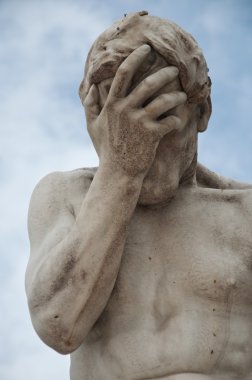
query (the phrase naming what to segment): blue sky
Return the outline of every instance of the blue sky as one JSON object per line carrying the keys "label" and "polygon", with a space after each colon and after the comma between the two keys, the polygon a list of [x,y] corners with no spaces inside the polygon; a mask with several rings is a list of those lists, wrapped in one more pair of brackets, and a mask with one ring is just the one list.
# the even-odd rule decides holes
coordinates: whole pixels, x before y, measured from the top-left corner
{"label": "blue sky", "polygon": [[23,285],[24,274],[29,252],[29,247],[26,226],[27,210],[31,193],[38,180],[46,174],[56,170],[68,170],[80,167],[97,165],[98,161],[86,131],[84,115],[78,96],[78,87],[81,80],[85,58],[93,40],[107,27],[125,13],[146,9],[152,14],[171,19],[187,30],[197,39],[205,54],[213,84],[213,112],[208,131],[200,135],[199,150],[199,161],[221,174],[252,183],[252,132],[250,111],[252,107],[252,2],[248,0],[168,0],[142,1],[54,0],[37,1],[33,0],[1,0],[0,5],[0,124],[1,138],[0,165],[1,203],[2,217],[0,221],[1,252],[0,261],[1,301],[0,328],[0,378],[4,380],[68,380],[69,358],[61,356],[44,345],[34,333],[29,319]]}

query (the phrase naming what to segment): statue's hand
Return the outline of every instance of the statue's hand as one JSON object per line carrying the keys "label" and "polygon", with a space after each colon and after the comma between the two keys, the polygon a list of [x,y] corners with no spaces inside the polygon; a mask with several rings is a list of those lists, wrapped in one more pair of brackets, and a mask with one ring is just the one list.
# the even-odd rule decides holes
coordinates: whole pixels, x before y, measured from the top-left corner
{"label": "statue's hand", "polygon": [[161,88],[166,84],[174,80],[178,74],[178,68],[171,66],[163,68],[143,80],[135,89],[128,93],[134,75],[149,53],[151,49],[148,45],[143,45],[132,52],[119,67],[114,78],[107,98],[101,112],[99,108],[99,93],[96,85],[92,85],[88,94],[85,99],[84,103],[86,114],[88,129],[100,159],[100,166],[105,165],[111,165],[117,170],[122,170],[129,176],[145,175],[150,167],[155,157],[156,148],[163,136],[172,131],[180,129],[182,125],[181,121],[177,116],[173,115],[168,116],[159,120],[159,117],[168,111],[185,102],[187,97],[184,92],[176,91],[166,94],[159,95],[153,100],[145,105],[148,100]]}

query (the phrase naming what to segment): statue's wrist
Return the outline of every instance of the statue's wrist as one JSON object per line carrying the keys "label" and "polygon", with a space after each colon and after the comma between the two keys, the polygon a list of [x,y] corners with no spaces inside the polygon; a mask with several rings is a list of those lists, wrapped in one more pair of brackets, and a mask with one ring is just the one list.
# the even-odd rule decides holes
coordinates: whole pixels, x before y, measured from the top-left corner
{"label": "statue's wrist", "polygon": [[99,175],[103,176],[108,181],[109,179],[110,184],[115,183],[118,187],[120,184],[125,187],[135,188],[137,192],[141,189],[143,180],[145,175],[143,173],[135,174],[137,173],[132,174],[128,171],[121,167],[117,164],[114,164],[110,162],[102,162],[99,166],[98,171]]}

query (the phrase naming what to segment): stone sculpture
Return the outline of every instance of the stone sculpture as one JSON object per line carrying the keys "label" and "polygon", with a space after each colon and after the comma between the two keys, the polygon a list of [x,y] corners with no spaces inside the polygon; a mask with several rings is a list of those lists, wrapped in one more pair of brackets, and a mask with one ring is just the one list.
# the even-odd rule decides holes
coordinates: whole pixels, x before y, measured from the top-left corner
{"label": "stone sculpture", "polygon": [[71,353],[71,380],[142,380],[146,379],[193,380],[248,380],[252,378],[252,197],[251,186],[220,177],[197,163],[197,133],[206,129],[211,112],[210,90],[211,86],[206,63],[201,51],[194,39],[174,23],[140,12],[128,15],[104,32],[93,45],[87,59],[84,78],[80,87],[80,96],[85,107],[88,130],[97,152],[100,164],[98,169],[80,169],[69,172],[48,174],[37,186],[32,197],[29,213],[29,227],[31,254],[26,276],[26,288],[32,321],[37,333],[46,344],[62,354]]}

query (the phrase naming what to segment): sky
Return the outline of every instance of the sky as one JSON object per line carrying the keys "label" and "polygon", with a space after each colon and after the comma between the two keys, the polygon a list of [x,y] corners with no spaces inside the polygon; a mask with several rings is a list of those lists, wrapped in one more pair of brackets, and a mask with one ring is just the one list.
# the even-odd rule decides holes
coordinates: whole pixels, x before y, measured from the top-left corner
{"label": "sky", "polygon": [[199,137],[199,161],[211,169],[223,175],[252,183],[252,132],[250,111],[252,107],[252,2],[248,0],[151,0],[109,0],[105,1],[91,0],[0,0],[0,175],[0,207],[2,214],[0,221],[0,300],[1,304],[0,321],[0,380],[69,380],[69,357],[58,354],[41,342],[33,330],[29,316],[24,289],[24,275],[29,253],[29,244],[26,224],[29,201],[33,189],[38,181],[48,173],[98,165],[98,160],[86,130],[84,114],[78,95],[78,87],[83,75],[83,67],[89,48],[98,35],[116,20],[133,11],[148,10],[151,14],[173,20],[193,35],[201,46],[208,64],[213,85],[212,93],[213,113],[208,130]]}

